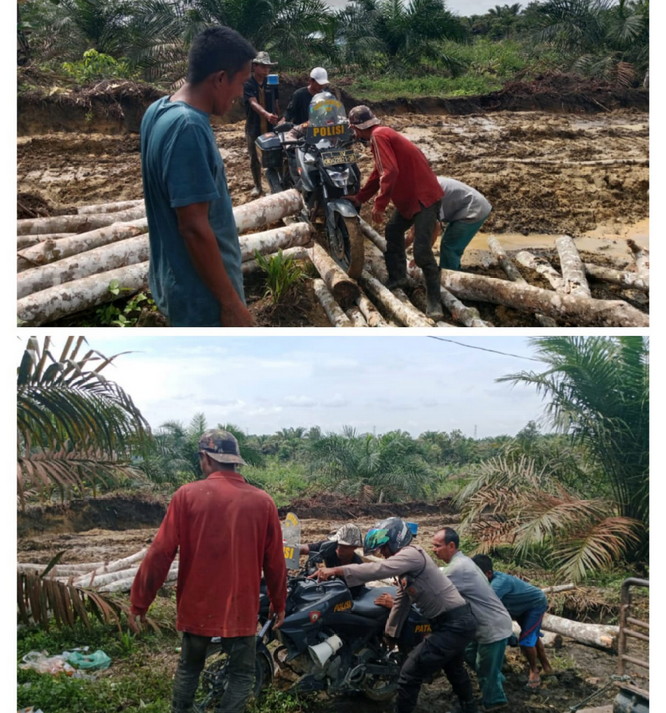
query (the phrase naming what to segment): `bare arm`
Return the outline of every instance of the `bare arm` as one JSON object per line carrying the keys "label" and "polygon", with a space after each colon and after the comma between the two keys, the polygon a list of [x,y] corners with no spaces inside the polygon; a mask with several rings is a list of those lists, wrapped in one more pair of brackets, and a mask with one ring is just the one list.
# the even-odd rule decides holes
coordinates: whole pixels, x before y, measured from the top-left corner
{"label": "bare arm", "polygon": [[268,112],[265,108],[261,106],[255,97],[251,97],[249,100],[250,105],[254,111],[260,115],[265,117],[270,123],[275,124],[278,119],[278,114]]}
{"label": "bare arm", "polygon": [[254,326],[253,318],[231,283],[220,254],[215,235],[208,220],[208,203],[194,203],[177,209],[178,226],[195,269],[206,286],[220,303],[220,326]]}

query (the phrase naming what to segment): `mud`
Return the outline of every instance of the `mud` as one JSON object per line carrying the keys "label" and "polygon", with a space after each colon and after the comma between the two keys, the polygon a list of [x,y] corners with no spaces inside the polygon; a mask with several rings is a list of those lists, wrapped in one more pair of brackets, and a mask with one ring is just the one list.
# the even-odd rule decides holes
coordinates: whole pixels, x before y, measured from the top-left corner
{"label": "mud", "polygon": [[[382,119],[404,134],[423,150],[437,174],[453,176],[479,189],[493,203],[493,212],[464,255],[462,268],[504,278],[504,273],[494,267],[487,248],[487,235],[496,234],[508,250],[530,249],[558,264],[554,243],[556,236],[568,233],[595,262],[629,265],[633,261],[626,241],[631,238],[642,247],[648,247],[648,114],[641,109],[628,108],[591,112],[483,110],[481,101],[465,109],[468,113],[450,114],[435,103],[403,102],[388,103]],[[38,121],[26,121],[27,132],[17,138],[18,218],[71,213],[80,205],[142,197],[139,139],[137,133],[101,133],[97,131],[42,131]],[[264,299],[263,286],[248,279],[247,290],[251,309],[259,326],[330,326],[310,288],[298,297],[290,295],[289,308],[275,309]],[[242,120],[215,125],[216,137],[225,161],[233,204],[249,202],[252,186]],[[537,326],[532,317],[504,308],[480,305],[483,317],[500,326]],[[600,285],[594,297],[628,299],[635,307],[648,311],[645,296]],[[359,166],[366,177],[373,165],[369,149],[359,146]],[[370,221],[370,205],[364,205],[362,215]],[[529,273],[529,282],[537,285],[540,279]],[[427,113],[414,113],[408,109],[420,109]],[[77,323],[66,320],[62,327]],[[522,96],[530,96],[523,86]]]}
{"label": "mud", "polygon": [[[47,563],[56,553],[65,550],[61,563],[108,561],[129,555],[145,547],[152,540],[166,503],[165,498],[107,498],[76,501],[68,508],[37,508],[19,515],[19,525],[26,534],[18,538],[18,561]],[[516,713],[547,711],[562,713],[594,693],[602,691],[592,704],[610,703],[615,694],[613,687],[603,690],[616,670],[617,658],[614,654],[580,645],[566,638],[561,649],[549,649],[549,657],[558,676],[545,680],[538,691],[527,690],[524,663],[517,649],[508,648],[505,663],[506,689],[511,709]],[[301,519],[302,541],[309,542],[324,539],[346,521],[353,520],[363,529],[371,526],[379,518],[396,513],[419,524],[418,541],[427,547],[434,532],[444,525],[456,525],[459,521],[448,500],[432,503],[403,503],[399,505],[365,504],[333,497],[329,508],[322,501],[301,500],[280,511],[294,510]],[[550,596],[550,611],[582,621],[615,621],[619,606],[600,589],[581,588],[577,591]],[[357,697],[322,698],[311,709],[326,713],[345,713],[353,707],[361,713],[378,713],[390,710],[386,704],[376,704]],[[417,712],[446,711],[452,699],[449,685],[445,678],[439,677],[422,689]],[[535,571],[534,575],[540,582],[549,582],[547,573]],[[173,673],[176,655],[164,665],[166,672]],[[25,524],[38,521],[41,514],[41,533]],[[66,515],[67,511],[79,513],[78,519]],[[86,531],[74,532],[75,527],[87,527]],[[58,523],[57,512],[63,517]]]}

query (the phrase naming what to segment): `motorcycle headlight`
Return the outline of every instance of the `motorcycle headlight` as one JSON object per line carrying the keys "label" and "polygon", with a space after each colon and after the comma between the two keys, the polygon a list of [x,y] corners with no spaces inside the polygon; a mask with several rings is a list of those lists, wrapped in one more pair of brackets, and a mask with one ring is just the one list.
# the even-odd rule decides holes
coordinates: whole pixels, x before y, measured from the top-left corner
{"label": "motorcycle headlight", "polygon": [[350,169],[348,168],[341,171],[336,170],[336,171],[329,170],[328,174],[333,184],[334,185],[339,188],[344,188],[349,182],[350,173]]}

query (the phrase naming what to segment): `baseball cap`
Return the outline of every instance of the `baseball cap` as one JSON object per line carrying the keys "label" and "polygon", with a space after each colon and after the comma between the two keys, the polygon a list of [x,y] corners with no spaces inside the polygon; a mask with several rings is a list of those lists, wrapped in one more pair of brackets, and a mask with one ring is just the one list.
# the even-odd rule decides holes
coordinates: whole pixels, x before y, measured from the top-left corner
{"label": "baseball cap", "polygon": [[204,452],[214,460],[221,463],[229,463],[246,464],[240,455],[239,445],[237,440],[230,432],[220,429],[213,429],[205,432],[201,437],[199,441],[199,451]]}
{"label": "baseball cap", "polygon": [[329,83],[327,72],[325,68],[321,67],[316,67],[311,70],[310,77],[313,79],[320,85],[325,85]]}
{"label": "baseball cap", "polygon": [[358,547],[362,547],[362,534],[358,526],[351,524],[345,524],[339,528],[335,534],[328,539],[339,542],[337,544]]}
{"label": "baseball cap", "polygon": [[257,53],[256,57],[252,60],[254,64],[258,64],[272,66],[276,66],[278,62],[271,62],[271,60],[268,52],[264,51],[261,51]]}
{"label": "baseball cap", "polygon": [[380,124],[380,121],[368,107],[364,105],[359,105],[351,109],[348,116],[349,124],[359,129],[363,130],[375,125]]}

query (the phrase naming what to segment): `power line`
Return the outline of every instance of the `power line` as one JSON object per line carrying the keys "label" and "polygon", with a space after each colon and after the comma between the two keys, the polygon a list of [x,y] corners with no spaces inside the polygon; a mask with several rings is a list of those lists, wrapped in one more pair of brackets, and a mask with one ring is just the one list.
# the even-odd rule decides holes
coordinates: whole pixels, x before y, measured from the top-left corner
{"label": "power line", "polygon": [[428,337],[436,340],[453,343],[454,344],[472,349],[475,349],[498,354],[511,357],[533,361],[542,362],[540,359],[496,350],[483,347],[475,346],[456,341],[456,340],[440,337],[428,335]]}

